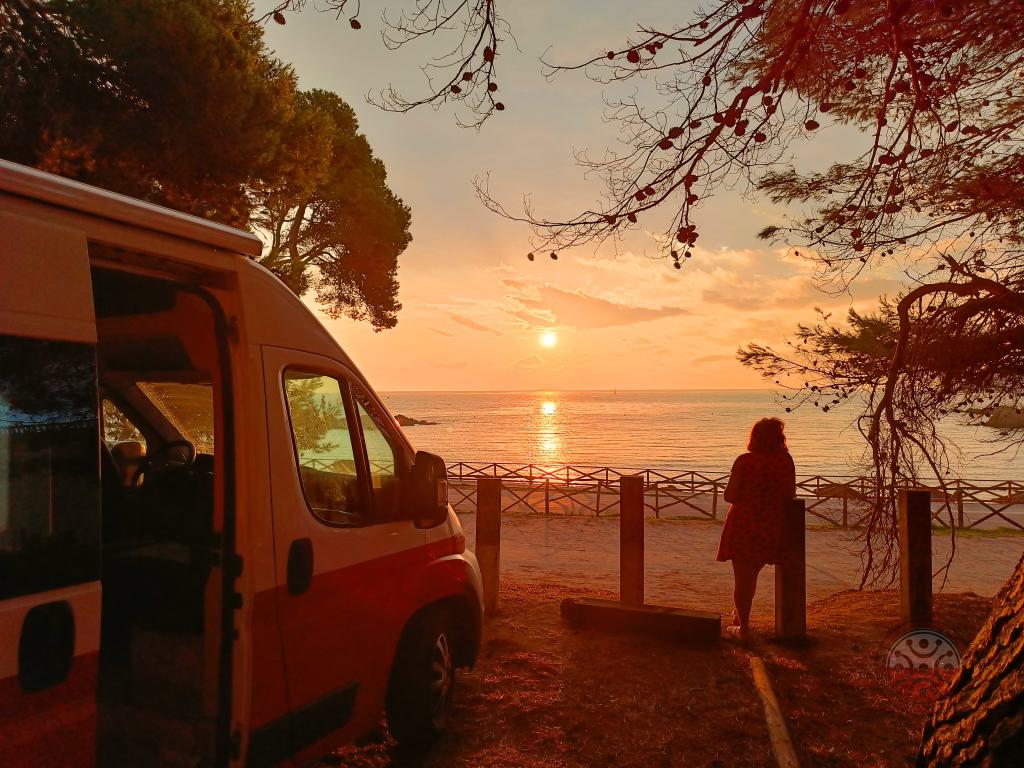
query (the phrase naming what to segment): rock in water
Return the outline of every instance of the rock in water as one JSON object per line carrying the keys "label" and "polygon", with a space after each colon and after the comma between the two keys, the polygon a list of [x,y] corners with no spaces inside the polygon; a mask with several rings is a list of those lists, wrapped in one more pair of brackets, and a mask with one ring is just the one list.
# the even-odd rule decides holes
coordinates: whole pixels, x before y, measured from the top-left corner
{"label": "rock in water", "polygon": [[985,423],[985,426],[1000,429],[1009,429],[1024,428],[1024,409],[1008,406],[999,406],[993,409],[988,419]]}
{"label": "rock in water", "polygon": [[396,414],[395,417],[400,426],[405,427],[421,425],[435,425],[438,423],[425,420],[420,420],[401,414]]}

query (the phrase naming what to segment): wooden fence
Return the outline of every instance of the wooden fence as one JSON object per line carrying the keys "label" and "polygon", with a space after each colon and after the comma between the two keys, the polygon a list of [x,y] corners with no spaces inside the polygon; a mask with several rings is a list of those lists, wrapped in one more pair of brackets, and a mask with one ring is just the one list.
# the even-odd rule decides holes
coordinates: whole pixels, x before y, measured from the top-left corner
{"label": "wooden fence", "polygon": [[[723,519],[727,508],[722,496],[730,475],[720,472],[637,469],[568,465],[548,465],[487,462],[456,462],[448,465],[449,501],[459,511],[476,511],[476,481],[481,478],[501,478],[503,487],[502,512],[519,511],[548,514],[613,514],[618,511],[620,478],[625,475],[644,476],[644,501],[647,512],[657,518],[690,516]],[[970,529],[989,523],[1024,530],[1024,482],[955,479],[947,483],[946,489],[931,489],[933,517],[938,525]],[[812,475],[797,477],[797,498],[804,499],[807,516],[818,523],[842,527],[859,525],[867,514],[874,481],[869,477]]]}

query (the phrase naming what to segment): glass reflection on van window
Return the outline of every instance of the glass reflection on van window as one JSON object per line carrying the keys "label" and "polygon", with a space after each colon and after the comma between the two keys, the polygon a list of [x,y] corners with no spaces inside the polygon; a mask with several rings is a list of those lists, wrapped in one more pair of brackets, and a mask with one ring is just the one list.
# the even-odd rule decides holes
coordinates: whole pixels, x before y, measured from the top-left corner
{"label": "glass reflection on van window", "polygon": [[376,515],[385,520],[393,519],[397,514],[399,501],[399,486],[396,453],[382,425],[383,417],[379,415],[379,410],[372,401],[361,393],[356,393],[356,403],[369,465]]}
{"label": "glass reflection on van window", "polygon": [[324,521],[335,523],[352,523],[357,510],[359,489],[354,447],[346,415],[342,386],[337,380],[331,377],[287,370],[284,381],[293,438],[298,461],[300,478],[306,499],[312,511]]}
{"label": "glass reflection on van window", "polygon": [[215,446],[214,433],[214,398],[212,384],[206,383],[148,382],[138,382],[138,388],[161,412],[164,416],[182,436],[194,445],[198,453],[213,454]]}
{"label": "glass reflection on van window", "polygon": [[123,442],[139,442],[145,451],[146,441],[144,436],[135,425],[118,406],[108,399],[102,399],[101,404],[102,422],[104,440],[109,448]]}
{"label": "glass reflection on van window", "polygon": [[85,344],[0,336],[0,600],[94,580],[99,576],[99,438],[95,353],[93,346]]}

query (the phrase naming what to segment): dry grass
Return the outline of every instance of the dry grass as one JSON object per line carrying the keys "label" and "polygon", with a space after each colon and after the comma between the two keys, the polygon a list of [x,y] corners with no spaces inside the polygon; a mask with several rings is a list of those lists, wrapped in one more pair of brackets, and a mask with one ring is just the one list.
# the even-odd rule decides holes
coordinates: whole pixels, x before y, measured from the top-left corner
{"label": "dry grass", "polygon": [[[748,648],[724,641],[717,647],[698,649],[647,639],[572,631],[559,620],[559,603],[565,596],[582,594],[561,585],[503,585],[501,615],[489,622],[485,647],[477,669],[461,676],[458,702],[449,733],[431,754],[417,759],[399,757],[388,740],[339,752],[329,764],[354,768],[380,768],[401,766],[507,768],[582,768],[586,766],[659,767],[739,767],[773,765],[760,701],[752,683],[748,656],[753,652],[764,657],[804,766],[908,766],[930,701],[910,701],[893,687],[882,666],[899,607],[896,593],[842,593],[810,607],[809,621],[813,642],[802,648],[786,648],[761,639]],[[965,642],[978,630],[990,601],[966,594],[937,598],[938,626]],[[593,589],[588,596],[615,597]]]}
{"label": "dry grass", "polygon": [[[885,669],[885,655],[902,632],[898,619],[900,598],[896,591],[857,592],[847,590],[809,606],[809,630],[813,643],[804,649],[793,650],[767,646],[763,654],[803,766],[866,768],[912,765],[925,720],[939,691],[936,677],[928,674],[924,680],[893,679]],[[934,626],[952,637],[962,652],[980,628],[991,607],[991,600],[970,593],[935,596]]]}

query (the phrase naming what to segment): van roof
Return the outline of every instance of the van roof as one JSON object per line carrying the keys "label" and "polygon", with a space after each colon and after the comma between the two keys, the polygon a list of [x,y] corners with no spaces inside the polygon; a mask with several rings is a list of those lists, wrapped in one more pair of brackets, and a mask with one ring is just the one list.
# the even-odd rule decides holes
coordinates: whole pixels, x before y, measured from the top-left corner
{"label": "van roof", "polygon": [[4,160],[0,160],[0,191],[108,219],[152,230],[252,257],[260,256],[263,242],[254,234],[169,209]]}

